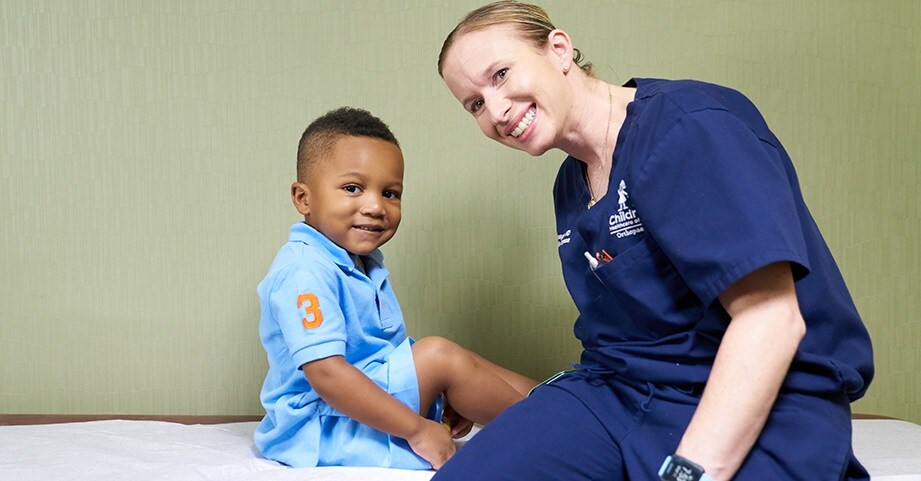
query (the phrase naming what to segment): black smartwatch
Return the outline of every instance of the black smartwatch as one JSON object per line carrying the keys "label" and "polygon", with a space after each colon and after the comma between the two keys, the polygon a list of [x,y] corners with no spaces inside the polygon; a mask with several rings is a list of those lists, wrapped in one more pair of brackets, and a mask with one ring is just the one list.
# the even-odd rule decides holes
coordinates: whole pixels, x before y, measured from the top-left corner
{"label": "black smartwatch", "polygon": [[673,454],[666,458],[658,473],[660,480],[665,481],[714,481],[711,477],[706,474],[701,466],[679,455]]}

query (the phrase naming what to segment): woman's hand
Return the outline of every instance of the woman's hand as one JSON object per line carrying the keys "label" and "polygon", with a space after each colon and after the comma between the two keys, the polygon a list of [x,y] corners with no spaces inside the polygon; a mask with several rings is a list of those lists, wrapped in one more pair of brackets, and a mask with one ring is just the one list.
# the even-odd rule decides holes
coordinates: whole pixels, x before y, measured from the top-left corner
{"label": "woman's hand", "polygon": [[419,428],[410,436],[406,438],[413,451],[431,464],[434,469],[438,469],[453,456],[456,451],[456,447],[449,431],[440,423],[420,417],[420,421]]}

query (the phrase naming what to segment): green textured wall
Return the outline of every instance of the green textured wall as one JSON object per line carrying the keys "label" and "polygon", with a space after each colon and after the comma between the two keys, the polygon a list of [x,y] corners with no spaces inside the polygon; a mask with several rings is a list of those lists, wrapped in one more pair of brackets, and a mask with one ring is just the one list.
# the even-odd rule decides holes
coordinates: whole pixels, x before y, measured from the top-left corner
{"label": "green textured wall", "polygon": [[[389,123],[403,144],[407,163],[403,227],[385,251],[412,335],[446,335],[535,378],[567,366],[580,351],[570,332],[574,313],[559,275],[550,194],[560,152],[534,158],[501,147],[484,138],[439,81],[434,63],[444,35],[475,2],[450,0],[362,2],[72,1],[5,0],[0,7],[0,413],[256,414],[265,361],[257,337],[258,305],[254,289],[297,216],[288,199],[297,139],[310,119],[341,104],[366,107]],[[921,300],[919,157],[921,150],[921,5],[918,1],[804,1],[749,2],[732,0],[575,2],[559,0],[542,2],[609,81],[622,82],[633,76],[696,78],[735,86],[756,101],[795,159],[807,199],[836,256],[875,341],[878,376],[871,390],[855,409],[921,421]]]}

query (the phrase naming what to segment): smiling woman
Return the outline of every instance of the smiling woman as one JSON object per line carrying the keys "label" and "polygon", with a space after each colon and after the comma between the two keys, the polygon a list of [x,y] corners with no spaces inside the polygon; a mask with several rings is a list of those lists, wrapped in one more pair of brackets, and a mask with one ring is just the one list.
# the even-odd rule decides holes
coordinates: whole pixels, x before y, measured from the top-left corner
{"label": "smiling woman", "polygon": [[648,479],[657,472],[662,480],[794,479],[801,480],[868,479],[852,451],[848,404],[864,395],[874,372],[870,340],[841,275],[803,199],[791,160],[754,105],[736,90],[702,82],[634,79],[621,86],[609,84],[576,67],[580,56],[568,34],[554,26],[541,8],[513,1],[499,1],[470,12],[445,39],[437,65],[446,85],[488,138],[536,156],[556,147],[568,154],[558,171],[554,192],[557,231],[567,238],[559,247],[565,281],[579,311],[574,330],[584,349],[577,369],[540,388],[477,436],[433,478],[439,481],[521,479],[535,480]]}
{"label": "smiling woman", "polygon": [[[552,75],[552,72],[571,68],[573,51],[565,33],[560,30],[548,48],[539,50],[524,41],[508,42],[507,38],[516,38],[515,26],[498,25],[491,28],[471,31],[453,44],[440,69],[451,92],[474,117],[482,132],[488,137],[532,155],[540,155],[566,139],[552,136],[574,128],[566,124],[573,116],[568,107],[576,103],[572,95],[581,92],[565,85],[574,80],[593,84],[587,91],[606,98],[608,94],[601,82],[586,76],[581,77]],[[583,122],[595,122],[600,126],[606,125],[604,119],[591,116],[578,119]],[[598,151],[595,161],[602,156]],[[595,112],[584,112],[591,115]]]}

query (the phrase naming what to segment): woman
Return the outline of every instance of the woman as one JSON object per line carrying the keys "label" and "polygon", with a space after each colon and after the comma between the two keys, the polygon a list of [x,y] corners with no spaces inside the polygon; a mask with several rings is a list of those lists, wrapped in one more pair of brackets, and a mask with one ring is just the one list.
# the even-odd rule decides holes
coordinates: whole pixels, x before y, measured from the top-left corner
{"label": "woman", "polygon": [[702,82],[635,79],[620,87],[596,79],[567,34],[555,27],[540,7],[514,2],[497,2],[471,12],[446,39],[439,58],[439,71],[449,89],[489,138],[536,156],[556,147],[567,154],[553,187],[560,252],[566,284],[580,312],[574,329],[584,348],[577,370],[540,387],[485,428],[436,474],[434,480],[530,480],[869,479],[851,450],[850,402],[863,395],[873,375],[871,343],[835,262],[804,203],[790,158],[754,106],[737,91]]}

